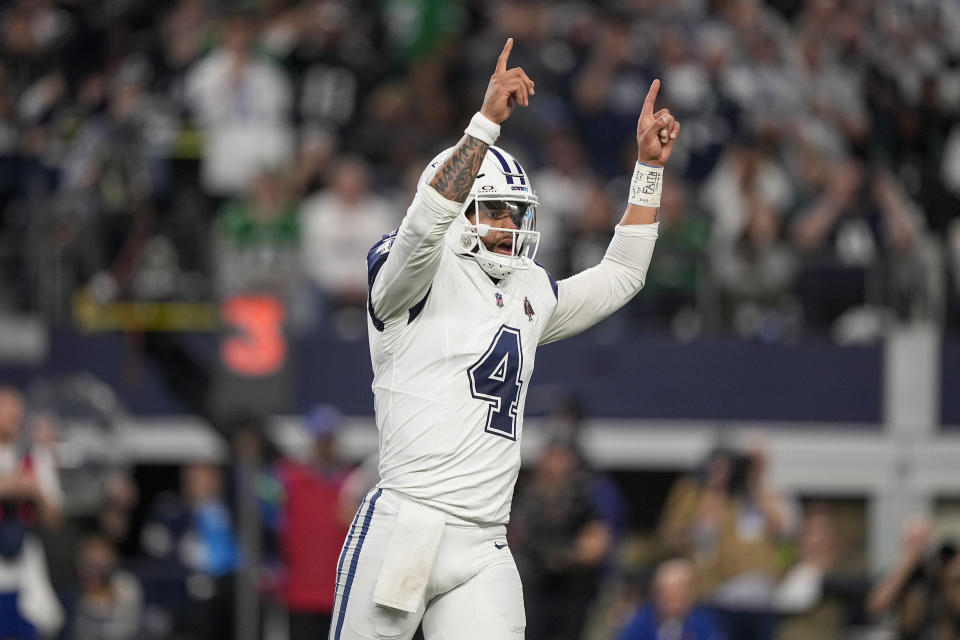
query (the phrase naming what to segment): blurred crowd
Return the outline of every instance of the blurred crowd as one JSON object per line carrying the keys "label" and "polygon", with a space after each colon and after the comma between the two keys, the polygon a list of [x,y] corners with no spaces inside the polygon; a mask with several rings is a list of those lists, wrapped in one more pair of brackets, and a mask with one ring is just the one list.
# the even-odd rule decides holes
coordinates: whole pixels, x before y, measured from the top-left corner
{"label": "blurred crowd", "polygon": [[723,327],[758,341],[789,340],[807,330],[831,330],[838,341],[870,340],[893,318],[922,318],[955,324],[960,308],[960,124],[960,6],[951,0],[614,0],[594,2],[396,0],[343,2],[336,0],[9,0],[0,10],[0,309],[39,313],[53,323],[70,323],[77,301],[217,301],[242,292],[270,290],[287,298],[292,328],[307,328],[362,305],[366,287],[362,255],[402,218],[422,166],[440,149],[454,142],[479,103],[505,34],[517,39],[511,59],[537,82],[536,101],[513,116],[500,143],[524,159],[540,198],[541,261],[559,278],[597,262],[620,211],[632,165],[636,115],[651,78],[663,79],[661,99],[684,125],[664,192],[660,239],[646,291],[633,306],[635,318],[686,339]]}
{"label": "blurred crowd", "polygon": [[[326,636],[334,604],[334,581],[340,550],[359,504],[377,482],[376,455],[364,460],[345,459],[339,444],[346,421],[335,407],[321,404],[302,416],[302,444],[281,449],[265,430],[250,424],[234,438],[234,454],[227,459],[201,457],[169,469],[140,472],[120,459],[101,467],[77,461],[53,411],[9,387],[0,387],[0,637],[16,640],[231,640],[242,637],[270,640],[315,640]],[[544,420],[545,442],[520,475],[507,539],[523,581],[529,640],[880,640],[960,640],[960,556],[955,539],[935,534],[931,520],[919,517],[904,523],[901,552],[890,567],[875,575],[865,567],[866,512],[845,510],[839,502],[786,495],[772,486],[765,444],[759,433],[739,447],[721,441],[696,468],[673,475],[670,485],[648,485],[593,468],[581,445],[582,416],[576,401],[559,404]],[[98,479],[81,494],[73,490],[79,465]],[[637,516],[638,501],[656,506],[647,522]]]}
{"label": "blurred crowd", "polygon": [[[505,35],[516,38],[511,60],[537,81],[536,99],[513,115],[500,142],[524,160],[540,198],[541,261],[558,279],[598,262],[619,215],[632,169],[635,121],[650,80],[663,79],[662,97],[684,126],[665,184],[660,235],[646,290],[618,321],[665,328],[685,340],[722,328],[754,340],[778,341],[825,329],[840,341],[870,340],[897,317],[960,324],[960,8],[955,0],[612,0],[597,2],[394,0],[9,0],[0,3],[0,313],[33,313],[58,326],[74,322],[77,305],[122,302],[215,302],[251,292],[282,296],[294,332],[331,322],[347,335],[361,325],[367,283],[362,258],[373,243],[400,222],[425,162],[456,139],[477,107]],[[313,444],[295,459],[275,452],[256,429],[245,435],[235,458],[187,463],[159,487],[107,455],[95,472],[80,477],[57,435],[57,417],[0,387],[0,638],[233,638],[237,599],[256,565],[253,587],[264,610],[264,638],[319,638],[329,623],[335,563],[357,505],[376,480],[376,461],[346,461],[334,445],[343,420],[333,407],[318,407],[302,420]],[[578,443],[579,411],[569,405],[548,418],[548,443],[519,483],[509,541],[524,579],[529,639],[608,638],[663,640],[839,639],[885,620],[899,639],[960,640],[960,555],[923,520],[906,523],[901,558],[882,576],[867,575],[859,539],[828,504],[781,495],[771,487],[764,448],[717,447],[694,472],[678,477],[638,552],[628,498],[611,476],[592,470]],[[240,524],[243,498],[249,498],[263,531],[253,547]]]}
{"label": "blurred crowd", "polygon": [[659,504],[652,526],[639,524],[622,483],[591,467],[578,437],[581,415],[569,405],[558,408],[544,422],[549,439],[518,485],[508,537],[523,580],[527,622],[526,637],[532,640],[831,640],[875,639],[960,640],[960,561],[955,540],[946,533],[936,534],[930,518],[918,516],[903,524],[901,552],[893,566],[876,574],[865,566],[865,513],[846,510],[840,502],[787,495],[772,485],[765,439],[757,432],[737,446],[721,441],[694,470],[675,477],[663,501],[655,483],[639,491],[644,502]]}

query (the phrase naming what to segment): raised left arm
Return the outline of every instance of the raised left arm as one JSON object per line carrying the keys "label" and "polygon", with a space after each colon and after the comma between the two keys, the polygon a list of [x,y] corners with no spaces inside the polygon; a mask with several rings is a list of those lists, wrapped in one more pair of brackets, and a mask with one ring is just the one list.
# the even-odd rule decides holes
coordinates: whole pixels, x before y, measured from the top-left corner
{"label": "raised left arm", "polygon": [[653,108],[660,84],[659,80],[654,80],[646,97],[637,126],[638,157],[626,208],[605,255],[600,264],[559,282],[557,307],[540,339],[542,344],[572,336],[603,320],[635,296],[644,285],[658,232],[658,218],[663,168],[671,153],[679,132],[679,124],[666,108],[654,113]]}
{"label": "raised left arm", "polygon": [[671,154],[679,132],[680,125],[666,108],[653,113],[653,108],[660,86],[660,79],[655,79],[652,83],[644,102],[638,122],[636,136],[638,148],[637,164],[631,185],[630,195],[620,225],[635,225],[652,224],[658,222],[658,217],[663,168]]}

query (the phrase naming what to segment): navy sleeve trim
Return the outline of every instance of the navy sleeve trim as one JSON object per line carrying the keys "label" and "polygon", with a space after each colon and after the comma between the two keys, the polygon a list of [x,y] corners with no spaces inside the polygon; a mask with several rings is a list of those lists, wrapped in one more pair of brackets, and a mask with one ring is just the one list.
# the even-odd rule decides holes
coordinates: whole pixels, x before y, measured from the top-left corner
{"label": "navy sleeve trim", "polygon": [[420,301],[413,307],[409,309],[408,324],[411,324],[420,314],[423,310],[432,289],[432,286]]}
{"label": "navy sleeve trim", "polygon": [[378,331],[382,332],[385,327],[385,323],[376,316],[372,304],[372,288],[376,277],[386,260],[399,230],[395,230],[386,235],[370,249],[367,256],[368,278],[368,311],[374,326]]}
{"label": "navy sleeve trim", "polygon": [[535,261],[535,264],[543,270],[547,277],[549,281],[551,288],[556,299],[558,300],[558,286],[557,282],[554,278],[544,266],[538,262]]}
{"label": "navy sleeve trim", "polygon": [[367,256],[368,278],[368,285],[372,288],[376,275],[390,251],[398,233],[398,229],[383,236],[369,251]]}

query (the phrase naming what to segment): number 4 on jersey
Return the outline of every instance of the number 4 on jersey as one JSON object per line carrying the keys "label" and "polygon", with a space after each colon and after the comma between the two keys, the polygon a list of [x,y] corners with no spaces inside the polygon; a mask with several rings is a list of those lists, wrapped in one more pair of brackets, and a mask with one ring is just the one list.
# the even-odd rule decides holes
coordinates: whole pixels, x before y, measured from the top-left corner
{"label": "number 4 on jersey", "polygon": [[516,441],[516,423],[518,399],[522,384],[520,373],[522,369],[522,348],[519,330],[503,325],[499,330],[490,346],[484,354],[468,371],[472,396],[489,404],[485,432]]}

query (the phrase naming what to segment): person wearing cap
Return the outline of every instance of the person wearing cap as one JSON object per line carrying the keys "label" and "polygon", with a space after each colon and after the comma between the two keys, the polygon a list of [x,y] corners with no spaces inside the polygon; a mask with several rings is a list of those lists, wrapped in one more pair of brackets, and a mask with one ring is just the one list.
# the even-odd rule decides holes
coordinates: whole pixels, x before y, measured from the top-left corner
{"label": "person wearing cap", "polygon": [[304,426],[312,441],[305,459],[283,459],[275,466],[275,484],[271,499],[274,517],[266,519],[276,532],[279,554],[283,567],[279,587],[281,599],[289,614],[290,640],[321,638],[325,635],[330,624],[335,596],[330,576],[335,575],[340,548],[356,505],[342,505],[341,490],[350,470],[337,452],[336,437],[343,424],[342,413],[333,405],[318,405],[304,416]]}

